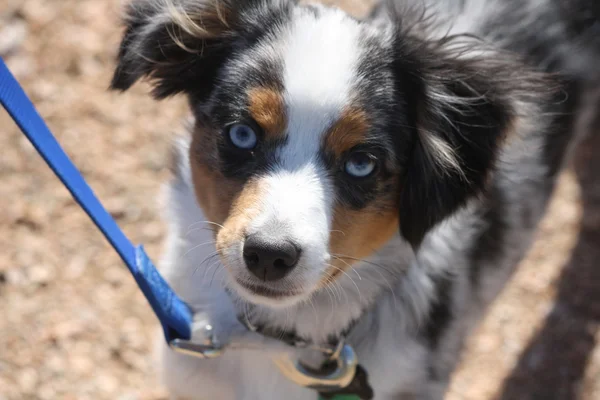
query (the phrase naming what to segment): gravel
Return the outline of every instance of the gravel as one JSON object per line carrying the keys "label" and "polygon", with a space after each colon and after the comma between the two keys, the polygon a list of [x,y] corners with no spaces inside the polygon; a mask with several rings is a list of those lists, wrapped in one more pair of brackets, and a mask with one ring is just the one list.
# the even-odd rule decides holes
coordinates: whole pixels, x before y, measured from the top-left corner
{"label": "gravel", "polygon": [[[167,399],[154,376],[149,352],[155,329],[155,318],[119,259],[5,114],[0,114],[0,281],[0,399],[86,399],[153,400]],[[167,178],[167,145],[177,131],[186,108],[182,98],[155,103],[147,96],[148,87],[142,83],[123,96],[106,91],[121,33],[119,21],[122,0],[2,0],[0,7],[0,51],[72,159],[128,235],[135,243],[144,243],[153,260],[158,258],[164,233],[159,204],[161,183]],[[529,256],[469,342],[461,367],[453,379],[448,399],[489,400],[504,395],[504,399],[571,399],[574,392],[583,399],[600,399],[600,351],[593,346],[599,337],[597,319],[589,310],[566,302],[560,314],[551,314],[557,299],[563,299],[562,281],[573,251],[587,236],[578,235],[582,212],[580,186],[572,168],[563,175],[551,208],[539,231],[538,239]],[[598,305],[598,286],[593,275],[585,274],[583,298]],[[597,262],[597,246],[591,244],[584,253],[589,266]],[[344,1],[358,14],[367,11],[364,2]],[[559,328],[564,321],[573,327],[584,326],[561,336]],[[554,388],[550,397],[535,397],[539,387]],[[552,346],[535,347],[547,337],[553,337]],[[590,236],[600,231],[597,223],[586,231]],[[585,356],[552,358],[553,353]],[[579,342],[592,345],[575,346]]]}

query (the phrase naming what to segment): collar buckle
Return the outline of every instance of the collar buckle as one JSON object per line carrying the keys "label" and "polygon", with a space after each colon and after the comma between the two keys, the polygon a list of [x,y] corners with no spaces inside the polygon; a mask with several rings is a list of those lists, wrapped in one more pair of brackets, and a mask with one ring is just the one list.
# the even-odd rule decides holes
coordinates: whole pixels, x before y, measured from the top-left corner
{"label": "collar buckle", "polygon": [[[335,346],[317,346],[306,342],[302,340],[284,341],[289,346],[314,350],[322,353],[327,358],[320,368],[314,369],[306,366],[291,353],[286,354],[272,358],[275,364],[285,377],[298,385],[313,389],[319,392],[335,392],[347,388],[353,381],[357,373],[358,365],[358,358],[353,348],[345,342],[343,336]],[[219,358],[227,348],[255,348],[257,343],[252,346],[248,343],[222,343],[218,340],[213,327],[208,321],[204,319],[195,331],[197,339],[188,340],[182,339],[174,339],[169,342],[170,348],[179,353],[204,359]],[[257,330],[250,327],[250,331],[257,332]]]}
{"label": "collar buckle", "polygon": [[216,358],[222,355],[224,348],[218,341],[214,333],[212,325],[208,324],[204,324],[202,327],[202,336],[204,340],[200,342],[195,342],[190,340],[178,339],[174,339],[169,342],[169,347],[173,350],[179,353],[205,359]]}
{"label": "collar buckle", "polygon": [[288,355],[274,359],[275,363],[283,374],[285,376],[296,384],[323,392],[333,391],[343,389],[350,385],[356,374],[358,363],[358,358],[353,348],[345,343],[342,338],[337,345],[322,368],[318,370],[314,370],[305,366],[298,360],[294,360]]}

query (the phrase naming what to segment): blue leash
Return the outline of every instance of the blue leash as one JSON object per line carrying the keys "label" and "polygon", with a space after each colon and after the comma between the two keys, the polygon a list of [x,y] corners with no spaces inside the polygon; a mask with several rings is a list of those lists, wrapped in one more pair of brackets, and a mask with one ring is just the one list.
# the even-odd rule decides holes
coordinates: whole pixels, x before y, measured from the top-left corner
{"label": "blue leash", "polygon": [[142,246],[134,247],[96,197],[92,190],[56,140],[17,81],[0,57],[0,102],[46,162],[103,234],[125,263],[161,323],[168,343],[175,339],[189,340],[191,336],[192,313],[188,306],[177,296],[162,277],[146,254]]}

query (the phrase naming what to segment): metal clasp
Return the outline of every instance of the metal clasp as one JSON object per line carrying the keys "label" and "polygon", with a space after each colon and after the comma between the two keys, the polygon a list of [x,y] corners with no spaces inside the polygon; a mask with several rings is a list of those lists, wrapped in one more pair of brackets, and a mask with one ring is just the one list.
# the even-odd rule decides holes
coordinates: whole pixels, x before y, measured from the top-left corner
{"label": "metal clasp", "polygon": [[202,332],[204,339],[202,342],[197,342],[181,339],[175,339],[169,342],[170,348],[179,353],[205,359],[216,358],[222,355],[224,348],[218,341],[216,338],[212,325],[207,324],[202,327]]}
{"label": "metal clasp", "polygon": [[[286,353],[273,358],[275,364],[286,378],[299,385],[324,392],[342,389],[350,385],[356,374],[358,363],[357,356],[353,348],[342,339],[333,347],[327,347],[307,345],[301,347],[319,351],[328,356],[323,368],[316,370],[305,366],[291,353]],[[220,343],[216,336],[212,325],[205,320],[197,331],[200,337],[198,341],[192,340],[174,339],[169,344],[170,348],[179,353],[204,359],[218,358],[227,348],[264,350],[264,339],[258,340],[258,336],[251,340],[241,343],[231,342],[226,344]],[[272,344],[286,345],[272,339]]]}
{"label": "metal clasp", "polygon": [[346,388],[351,383],[355,376],[358,363],[358,360],[355,352],[351,346],[346,344],[341,340],[334,351],[329,358],[328,362],[335,363],[335,368],[332,370],[325,368],[319,371],[312,370],[304,366],[297,360],[293,360],[289,355],[275,359],[274,361],[282,373],[290,380],[299,385],[320,391],[329,391]]}

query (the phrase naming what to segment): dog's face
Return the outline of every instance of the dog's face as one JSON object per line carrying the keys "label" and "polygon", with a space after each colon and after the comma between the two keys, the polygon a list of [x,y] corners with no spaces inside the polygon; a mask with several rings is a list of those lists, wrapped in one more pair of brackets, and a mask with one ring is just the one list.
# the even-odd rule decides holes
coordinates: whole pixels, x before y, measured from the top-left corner
{"label": "dog's face", "polygon": [[244,299],[277,307],[304,300],[342,275],[353,263],[370,255],[393,237],[400,228],[403,237],[417,248],[428,231],[481,191],[513,117],[512,92],[504,65],[454,56],[443,44],[420,39],[398,21],[377,29],[370,23],[355,20],[337,9],[300,5],[284,0],[138,0],[129,7],[126,32],[112,86],[124,91],[143,75],[151,78],[157,98],[186,93],[196,118],[190,155],[192,175],[198,202],[215,228],[217,249],[229,274],[229,285]]}

